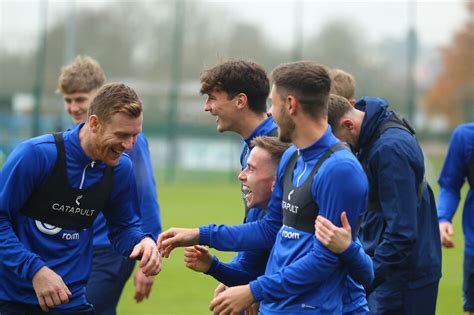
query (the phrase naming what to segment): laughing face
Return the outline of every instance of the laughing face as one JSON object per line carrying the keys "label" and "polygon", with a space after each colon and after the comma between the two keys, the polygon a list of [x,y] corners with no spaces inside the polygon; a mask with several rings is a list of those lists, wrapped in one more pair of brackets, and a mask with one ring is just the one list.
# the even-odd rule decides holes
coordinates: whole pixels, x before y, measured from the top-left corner
{"label": "laughing face", "polygon": [[117,164],[122,153],[127,150],[131,149],[136,141],[138,135],[142,130],[143,115],[137,118],[134,118],[121,113],[115,113],[111,118],[109,122],[102,123],[98,122],[99,126],[95,143],[96,157],[108,165],[113,166]]}
{"label": "laughing face", "polygon": [[228,93],[223,91],[216,91],[216,90],[207,94],[207,98],[204,105],[204,110],[212,115],[216,117],[217,130],[220,132],[229,131],[236,131],[236,120],[239,116],[236,115],[236,103],[237,105],[236,97],[229,99]]}
{"label": "laughing face", "polygon": [[269,152],[259,147],[254,147],[250,154],[245,168],[239,175],[239,179],[242,184],[242,188],[246,204],[248,208],[266,208],[266,207],[271,195],[276,174],[276,164],[271,160],[271,156]]}
{"label": "laughing face", "polygon": [[278,136],[281,141],[286,142],[292,142],[292,136],[294,132],[296,126],[287,111],[286,100],[279,94],[277,89],[275,85],[273,85],[270,95],[270,99],[272,103],[271,107],[269,110],[273,116],[274,120],[278,126]]}

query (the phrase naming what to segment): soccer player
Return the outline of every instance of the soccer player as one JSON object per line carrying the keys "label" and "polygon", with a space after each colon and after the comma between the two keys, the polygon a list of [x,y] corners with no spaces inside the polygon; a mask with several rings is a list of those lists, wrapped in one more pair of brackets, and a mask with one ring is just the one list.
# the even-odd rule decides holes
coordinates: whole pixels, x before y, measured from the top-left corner
{"label": "soccer player", "polygon": [[446,158],[438,181],[440,186],[440,190],[438,198],[438,213],[439,227],[442,245],[447,248],[453,248],[455,245],[451,237],[454,232],[452,221],[459,204],[460,198],[460,191],[466,180],[469,184],[469,189],[465,200],[462,219],[463,230],[465,243],[464,250],[463,307],[465,312],[469,312],[469,314],[474,314],[474,224],[472,220],[474,211],[474,197],[473,193],[474,181],[474,123],[467,123],[459,126],[455,129],[451,138]]}
{"label": "soccer player", "polygon": [[142,104],[134,90],[122,83],[107,85],[100,89],[89,107],[87,119],[72,130],[52,135],[48,134],[25,141],[10,154],[0,173],[0,249],[0,314],[41,314],[43,310],[53,314],[94,314],[93,307],[86,301],[85,290],[92,263],[92,245],[93,231],[90,227],[100,211],[105,215],[113,247],[124,256],[133,259],[141,259],[140,268],[146,276],[155,276],[161,268],[161,258],[152,235],[140,230],[140,220],[136,212],[138,208],[135,183],[130,159],[123,152],[131,149],[142,128]]}
{"label": "soccer player", "polygon": [[[360,236],[365,250],[373,259],[375,278],[368,300],[370,311],[376,314],[392,313],[401,314],[435,314],[439,278],[441,274],[441,249],[435,202],[432,191],[425,179],[424,159],[422,151],[416,140],[413,128],[402,118],[388,109],[388,102],[380,98],[363,97],[356,103],[355,108],[343,97],[331,95],[329,103],[328,119],[335,135],[340,139],[350,144],[364,167],[369,180],[369,203],[362,220]],[[337,235],[337,231],[333,229],[333,235]]]}
{"label": "soccer player", "polygon": [[[122,291],[135,266],[135,261],[124,257],[114,250],[110,242],[104,216],[100,213],[93,226],[94,234],[93,244],[94,248],[92,271],[86,289],[86,295],[89,302],[93,304],[97,315],[114,315]],[[77,56],[73,62],[63,67],[59,76],[57,91],[62,94],[66,111],[70,116],[74,123],[78,124],[86,121],[88,108],[99,88],[104,84],[105,74],[97,61],[88,56]],[[140,215],[142,220],[142,228],[144,232],[149,233],[156,238],[161,231],[160,208],[157,199],[156,185],[147,140],[143,133],[139,133],[134,146],[125,153],[132,159],[134,177],[136,181]],[[146,277],[138,268],[134,277],[135,292],[135,301],[140,302],[149,296],[154,280],[153,276]]]}

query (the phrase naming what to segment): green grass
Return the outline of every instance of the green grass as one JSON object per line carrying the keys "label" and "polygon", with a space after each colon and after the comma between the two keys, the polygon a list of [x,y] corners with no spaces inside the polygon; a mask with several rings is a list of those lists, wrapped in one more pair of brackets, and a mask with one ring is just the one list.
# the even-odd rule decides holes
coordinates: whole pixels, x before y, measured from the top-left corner
{"label": "green grass", "polygon": [[[164,260],[163,270],[156,278],[150,298],[139,304],[135,303],[133,299],[134,290],[133,281],[129,280],[127,284],[118,307],[118,314],[209,314],[209,306],[214,290],[218,283],[211,277],[189,270],[184,266],[182,249],[173,250],[171,257]],[[161,209],[163,228],[166,229],[172,226],[181,227],[194,227],[211,223],[221,223],[236,224],[241,223],[244,212],[237,182],[229,183],[226,176],[222,183],[210,184],[189,184],[171,185],[159,184],[159,197]],[[219,253],[218,257],[226,261],[230,260],[234,254],[228,253]]]}
{"label": "green grass", "polygon": [[[237,180],[230,180],[235,174],[202,174],[193,173],[188,176],[180,172],[178,184],[169,185],[159,182],[159,196],[162,220],[164,229],[174,226],[181,227],[194,227],[211,223],[239,224],[244,214]],[[118,307],[118,314],[210,314],[208,307],[217,283],[213,278],[189,270],[184,266],[182,249],[176,249],[169,259],[164,260],[163,270],[156,278],[150,298],[139,304],[133,300],[134,287],[132,277],[127,284]],[[461,221],[461,207],[456,215],[454,221],[455,233],[454,237],[456,248],[447,250],[443,248],[443,276],[440,283],[437,307],[437,314],[450,315],[462,314],[462,275],[463,241]],[[443,158],[438,157],[430,160],[429,166],[433,174],[429,178],[437,196],[438,186],[434,179],[438,176]],[[233,257],[232,253],[218,253],[218,257],[226,261]]]}

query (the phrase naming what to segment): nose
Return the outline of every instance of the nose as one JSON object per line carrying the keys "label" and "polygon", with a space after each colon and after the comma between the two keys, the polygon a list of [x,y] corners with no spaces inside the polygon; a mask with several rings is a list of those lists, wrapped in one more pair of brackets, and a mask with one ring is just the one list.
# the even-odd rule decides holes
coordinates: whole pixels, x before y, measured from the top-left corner
{"label": "nose", "polygon": [[74,101],[72,101],[67,105],[68,107],[71,112],[75,112],[79,111],[80,107],[79,107],[77,102],[73,100]]}
{"label": "nose", "polygon": [[246,180],[246,176],[245,171],[247,169],[245,169],[241,171],[238,176],[239,180],[243,182]]}
{"label": "nose", "polygon": [[272,115],[273,109],[273,105],[271,105],[267,112],[269,115]]}
{"label": "nose", "polygon": [[209,111],[210,113],[211,109],[211,101],[210,103],[209,99],[207,99],[204,104],[204,109],[207,113]]}
{"label": "nose", "polygon": [[128,137],[126,141],[122,142],[122,145],[125,150],[131,150],[135,142],[135,137]]}

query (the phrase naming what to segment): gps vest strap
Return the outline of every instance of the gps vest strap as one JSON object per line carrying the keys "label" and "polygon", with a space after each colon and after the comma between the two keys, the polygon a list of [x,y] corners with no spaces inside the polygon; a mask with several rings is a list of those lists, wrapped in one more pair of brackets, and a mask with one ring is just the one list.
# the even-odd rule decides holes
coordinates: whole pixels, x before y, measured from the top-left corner
{"label": "gps vest strap", "polygon": [[[392,111],[392,115],[385,121],[381,123],[370,139],[368,145],[364,148],[363,153],[359,156],[359,160],[363,166],[367,174],[369,174],[368,169],[368,157],[371,149],[374,144],[387,129],[392,128],[396,128],[401,129],[415,136],[416,132],[414,128],[410,125],[406,119],[393,112]],[[378,189],[370,189],[369,194],[368,206],[368,210],[377,211],[381,210],[381,207]],[[417,197],[419,202],[422,198],[423,194],[427,187],[427,182],[424,176],[423,179],[417,188]]]}
{"label": "gps vest strap", "polygon": [[298,187],[295,187],[292,182],[292,177],[298,158],[298,152],[295,152],[291,157],[286,168],[282,179],[283,183],[283,196],[282,200],[283,222],[284,225],[303,231],[310,233],[314,233],[315,231],[314,226],[316,217],[319,213],[319,206],[314,202],[311,189],[314,177],[324,162],[335,152],[341,150],[350,150],[344,143],[337,143],[329,148],[319,159],[313,168],[310,174],[302,185]]}
{"label": "gps vest strap", "polygon": [[107,205],[111,195],[113,183],[113,168],[108,166],[104,170],[103,176],[99,182],[92,186],[86,189],[80,189],[72,188],[68,181],[65,149],[62,133],[53,133],[57,150],[57,159],[52,172],[43,185],[38,188],[31,196],[20,211],[25,215],[42,222],[57,227],[76,230],[90,227],[100,211]]}

